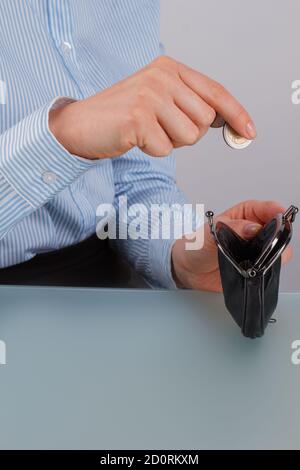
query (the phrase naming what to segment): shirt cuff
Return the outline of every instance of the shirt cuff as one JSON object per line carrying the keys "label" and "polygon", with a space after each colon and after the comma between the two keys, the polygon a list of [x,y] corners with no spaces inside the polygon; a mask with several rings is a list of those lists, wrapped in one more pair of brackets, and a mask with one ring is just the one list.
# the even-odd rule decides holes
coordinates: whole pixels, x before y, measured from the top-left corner
{"label": "shirt cuff", "polygon": [[[178,287],[173,278],[172,271],[172,251],[174,244],[177,240],[157,240],[150,243],[149,250],[150,248],[149,259],[151,260],[150,271],[147,277],[149,285],[153,288],[160,288],[162,287],[171,290],[177,290]],[[159,259],[162,262],[158,262]]]}
{"label": "shirt cuff", "polygon": [[[172,268],[172,250],[177,238],[150,240],[149,247],[149,264],[144,267],[147,281],[151,287],[156,288],[161,288],[161,287],[172,290],[177,290],[178,287],[173,277]],[[203,225],[204,221],[203,214],[200,214],[190,206],[188,212],[186,212],[185,221],[190,229],[186,231],[182,226],[181,221],[177,227],[182,232],[182,236],[186,235],[190,235],[198,230]]]}
{"label": "shirt cuff", "polygon": [[4,133],[0,138],[0,172],[15,192],[31,206],[37,208],[43,205],[70,184],[83,172],[96,163],[70,154],[57,140],[49,128],[49,111],[74,100],[69,99],[55,98],[55,99],[23,119],[15,126]]}

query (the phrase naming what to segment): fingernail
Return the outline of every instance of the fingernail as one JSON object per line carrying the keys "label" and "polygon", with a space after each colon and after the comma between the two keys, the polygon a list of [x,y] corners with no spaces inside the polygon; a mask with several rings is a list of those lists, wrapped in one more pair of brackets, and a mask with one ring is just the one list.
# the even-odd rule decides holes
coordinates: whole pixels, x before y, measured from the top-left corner
{"label": "fingernail", "polygon": [[261,227],[259,224],[249,224],[245,226],[243,232],[244,230],[244,235],[247,237],[252,237],[257,234]]}
{"label": "fingernail", "polygon": [[246,131],[248,135],[251,139],[253,139],[255,138],[257,134],[255,126],[253,122],[251,121],[247,123],[246,127]]}

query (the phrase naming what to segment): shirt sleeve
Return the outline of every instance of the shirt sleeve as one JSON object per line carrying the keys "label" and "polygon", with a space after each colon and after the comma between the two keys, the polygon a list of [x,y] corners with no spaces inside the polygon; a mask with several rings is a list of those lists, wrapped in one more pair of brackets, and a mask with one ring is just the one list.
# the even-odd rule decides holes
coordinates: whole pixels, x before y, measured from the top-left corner
{"label": "shirt sleeve", "polygon": [[[178,237],[175,237],[174,225],[177,221],[175,216],[170,228],[170,236],[166,237],[152,238],[151,231],[154,223],[163,227],[162,215],[155,221],[151,215],[151,206],[166,204],[168,208],[174,207],[173,215],[178,216],[178,211],[183,213],[187,198],[177,185],[175,179],[175,155],[163,158],[154,158],[146,155],[138,149],[134,149],[127,154],[112,160],[113,164],[116,194],[115,205],[117,216],[117,230],[122,219],[119,214],[120,210],[120,196],[126,196],[128,209],[136,204],[142,205],[147,226],[148,225],[147,238],[132,239],[128,234],[124,240],[117,236],[113,243],[122,253],[137,272],[141,273],[152,287],[173,289],[177,288],[172,275],[171,262],[171,254],[173,245]],[[189,225],[193,231],[201,224],[195,210],[190,210],[189,215],[191,220]],[[126,223],[131,223],[129,218]],[[182,235],[184,234],[183,226]]]}
{"label": "shirt sleeve", "polygon": [[64,98],[56,98],[31,114],[27,116],[13,127],[5,131],[0,137],[0,239],[23,218],[42,206],[74,181],[77,177],[95,163],[70,154],[56,139],[49,129],[49,111],[55,107],[63,106],[71,100]]}

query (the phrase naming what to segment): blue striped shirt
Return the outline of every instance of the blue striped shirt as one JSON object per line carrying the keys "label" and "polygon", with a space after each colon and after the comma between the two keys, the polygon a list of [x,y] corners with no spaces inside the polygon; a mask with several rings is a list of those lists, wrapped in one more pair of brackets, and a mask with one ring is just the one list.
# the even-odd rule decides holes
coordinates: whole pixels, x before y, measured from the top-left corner
{"label": "blue striped shirt", "polygon": [[[0,269],[26,261],[39,253],[52,251],[77,243],[95,233],[97,206],[102,203],[114,203],[120,195],[126,194],[129,203],[184,203],[184,197],[177,187],[174,177],[175,165],[173,156],[162,159],[148,157],[136,148],[121,157],[92,162],[68,153],[49,131],[48,120],[49,111],[65,96],[79,101],[110,86],[144,66],[160,54],[159,29],[159,0],[1,0],[0,9]],[[174,287],[170,266],[171,240],[128,240],[116,240],[117,247],[138,272],[143,273],[154,286]]]}

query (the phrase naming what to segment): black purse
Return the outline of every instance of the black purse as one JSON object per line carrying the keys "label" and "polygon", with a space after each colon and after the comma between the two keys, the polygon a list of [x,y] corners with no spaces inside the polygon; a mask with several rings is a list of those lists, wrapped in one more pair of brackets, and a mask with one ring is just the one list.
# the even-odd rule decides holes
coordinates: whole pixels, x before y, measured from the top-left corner
{"label": "black purse", "polygon": [[277,306],[281,265],[281,254],[290,242],[292,235],[292,225],[299,209],[292,205],[284,214],[280,214],[264,226],[254,238],[248,241],[243,239],[228,226],[219,220],[215,226],[213,220],[214,213],[210,211],[206,213],[209,223],[211,232],[216,242],[218,249],[218,257],[225,302],[226,307],[235,321],[239,326],[244,336],[254,338],[262,336]]}

